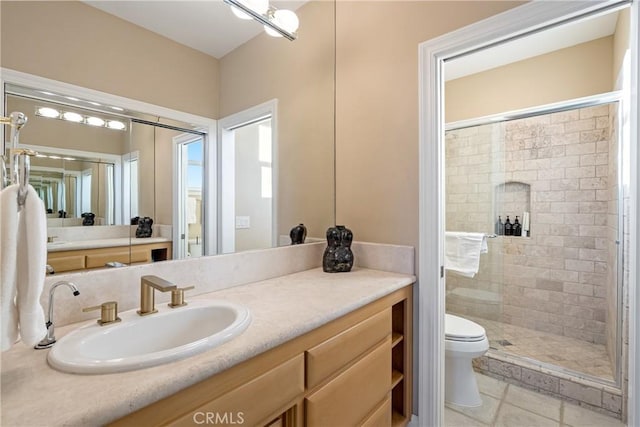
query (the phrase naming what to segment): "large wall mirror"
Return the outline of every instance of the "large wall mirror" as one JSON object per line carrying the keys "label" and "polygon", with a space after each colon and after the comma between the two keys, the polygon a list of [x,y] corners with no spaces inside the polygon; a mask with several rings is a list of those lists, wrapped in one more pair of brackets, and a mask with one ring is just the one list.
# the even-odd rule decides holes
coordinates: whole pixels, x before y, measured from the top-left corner
{"label": "large wall mirror", "polygon": [[[93,20],[94,25],[119,19],[118,25],[150,28],[162,34],[151,19],[139,21],[127,12],[132,3],[157,17],[167,2],[100,2],[2,2],[3,113],[22,111],[30,118],[20,135],[20,145],[35,150],[39,156],[32,158],[31,182],[47,208],[50,259],[71,255],[80,240],[83,260],[64,265],[58,263],[60,272],[117,266],[263,248],[290,244],[289,231],[302,222],[307,228],[307,241],[322,239],[327,228],[335,223],[334,178],[334,3],[314,1],[293,4],[300,19],[299,38],[293,42],[250,31],[241,38],[235,35],[222,52],[212,56],[217,73],[209,75],[217,92],[208,97],[197,96],[215,106],[209,115],[193,114],[188,101],[183,110],[172,103],[138,101],[135,85],[126,78],[138,78],[141,70],[124,71],[115,64],[123,84],[110,93],[97,92],[77,77],[83,70],[69,68],[70,79],[50,78],[47,66],[60,67],[55,55],[47,55],[48,61],[35,67],[22,66],[15,50],[29,31],[47,32],[44,15],[64,12],[70,21]],[[222,2],[208,11],[227,27],[260,27],[257,23],[238,20]],[[230,117],[250,117],[225,133],[217,125]],[[115,252],[90,260],[91,251],[106,247],[119,248]],[[36,28],[24,28],[11,24],[28,18],[41,24]],[[266,104],[274,106],[270,113],[251,117],[251,112]],[[185,2],[185,14],[196,13],[201,2]],[[151,235],[144,234],[148,217],[153,221]],[[99,25],[95,29],[96,33],[112,31]],[[158,91],[166,90],[162,82],[158,82]],[[189,79],[189,70],[184,70],[184,79]],[[222,212],[229,214],[223,225]],[[177,53],[174,61],[185,60]]]}

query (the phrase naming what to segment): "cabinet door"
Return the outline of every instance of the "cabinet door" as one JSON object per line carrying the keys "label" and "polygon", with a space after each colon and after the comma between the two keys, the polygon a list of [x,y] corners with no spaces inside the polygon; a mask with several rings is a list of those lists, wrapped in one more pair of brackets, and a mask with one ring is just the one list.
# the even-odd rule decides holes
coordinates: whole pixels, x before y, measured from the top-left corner
{"label": "cabinet door", "polygon": [[391,425],[392,421],[392,413],[391,398],[387,397],[381,405],[364,421],[360,427],[387,427]]}
{"label": "cabinet door", "polygon": [[304,358],[302,354],[270,370],[251,381],[192,411],[170,424],[173,425],[193,426],[195,424],[210,424],[225,425],[242,424],[248,426],[254,426],[271,416],[276,416],[279,408],[286,411],[286,406],[304,393]]}
{"label": "cabinet door", "polygon": [[382,343],[348,369],[322,387],[307,398],[305,411],[307,426],[311,427],[320,426],[353,426],[359,424],[385,399],[391,388],[391,337],[387,336]]}

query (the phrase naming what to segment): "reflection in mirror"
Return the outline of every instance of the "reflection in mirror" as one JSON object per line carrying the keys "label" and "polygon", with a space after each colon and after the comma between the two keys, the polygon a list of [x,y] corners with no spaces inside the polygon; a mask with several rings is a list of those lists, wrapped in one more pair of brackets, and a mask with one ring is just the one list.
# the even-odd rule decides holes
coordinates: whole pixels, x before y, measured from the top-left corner
{"label": "reflection in mirror", "polygon": [[[223,252],[218,201],[225,196],[219,174],[224,164],[219,162],[215,122],[271,100],[278,100],[277,123],[273,128],[272,162],[258,161],[251,173],[252,191],[259,189],[260,198],[249,203],[265,205],[254,212],[238,200],[230,227],[238,244],[232,251],[290,244],[289,230],[300,223],[307,225],[309,240],[323,236],[326,229],[335,223],[334,182],[334,2],[311,1],[298,4],[295,9],[300,19],[300,36],[295,42],[264,36],[261,25],[236,19],[226,5],[205,4],[216,18],[242,29],[239,36],[216,51],[188,45],[188,40],[169,40],[169,30],[146,31],[129,12],[129,2],[2,2],[3,67],[6,110],[32,112],[21,142],[55,156],[83,159],[85,163],[63,160],[60,205],[49,208],[66,212],[66,218],[54,218],[65,230],[72,220],[82,222],[82,213],[95,213],[94,231],[103,228],[102,238],[119,239],[123,228],[131,244],[124,264]],[[166,239],[168,256],[139,257],[135,253],[140,244],[130,220],[136,217],[152,217],[154,237]],[[84,34],[90,25],[92,39],[74,38],[75,48],[70,51],[69,34],[58,32],[54,17],[62,17]],[[83,123],[35,115],[38,106],[78,114]],[[70,66],[64,59],[81,51],[85,62],[94,64],[90,73]],[[180,16],[194,16],[202,2],[180,2]],[[122,41],[107,59],[93,47],[97,44],[111,45],[115,40]],[[164,52],[162,57],[139,54],[141,44]],[[51,53],[39,64],[26,64],[41,51]],[[151,16],[160,2],[139,3]],[[123,126],[110,128],[99,125],[120,120]],[[248,177],[238,164],[238,182]],[[64,230],[55,230],[58,240],[65,241]],[[20,55],[12,55],[13,47],[21,45]],[[105,266],[99,262],[76,269]],[[250,190],[237,186],[238,196]],[[91,167],[87,161],[92,160],[103,166]],[[153,69],[158,81],[148,78]],[[259,239],[245,236],[261,234]],[[177,123],[167,117],[187,123]]]}

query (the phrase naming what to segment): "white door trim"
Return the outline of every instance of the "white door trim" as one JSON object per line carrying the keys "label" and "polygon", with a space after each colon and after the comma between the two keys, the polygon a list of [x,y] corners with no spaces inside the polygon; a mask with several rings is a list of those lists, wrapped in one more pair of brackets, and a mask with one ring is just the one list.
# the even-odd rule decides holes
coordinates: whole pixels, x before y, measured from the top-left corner
{"label": "white door trim", "polygon": [[[441,275],[444,244],[443,214],[444,118],[444,82],[443,69],[445,60],[546,27],[616,7],[626,2],[617,0],[595,1],[557,2],[534,1],[420,44],[419,51],[419,257],[419,347],[418,408],[421,426],[439,426],[444,424],[444,281]],[[638,276],[637,270],[640,260],[637,225],[632,220],[630,252],[630,355],[636,355],[640,336],[640,321],[637,310],[640,305],[640,295],[635,288]],[[633,2],[631,12],[631,33],[632,83],[631,117],[638,118],[638,100],[638,2]],[[640,421],[640,394],[636,391],[640,383],[637,357],[629,357],[629,425],[637,425]],[[633,168],[631,196],[631,217],[638,216],[638,181],[637,168]],[[638,141],[638,122],[632,123],[631,141]],[[633,157],[640,165],[640,150],[634,145]]]}

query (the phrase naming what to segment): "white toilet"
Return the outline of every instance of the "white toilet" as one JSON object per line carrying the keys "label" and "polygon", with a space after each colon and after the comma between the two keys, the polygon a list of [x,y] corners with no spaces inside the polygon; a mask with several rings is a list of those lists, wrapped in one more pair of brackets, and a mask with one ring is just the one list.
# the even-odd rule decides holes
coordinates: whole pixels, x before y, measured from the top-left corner
{"label": "white toilet", "polygon": [[476,407],[482,404],[476,380],[472,366],[472,359],[481,356],[487,352],[489,345],[485,329],[476,323],[454,315],[445,314],[445,402],[468,407]]}

